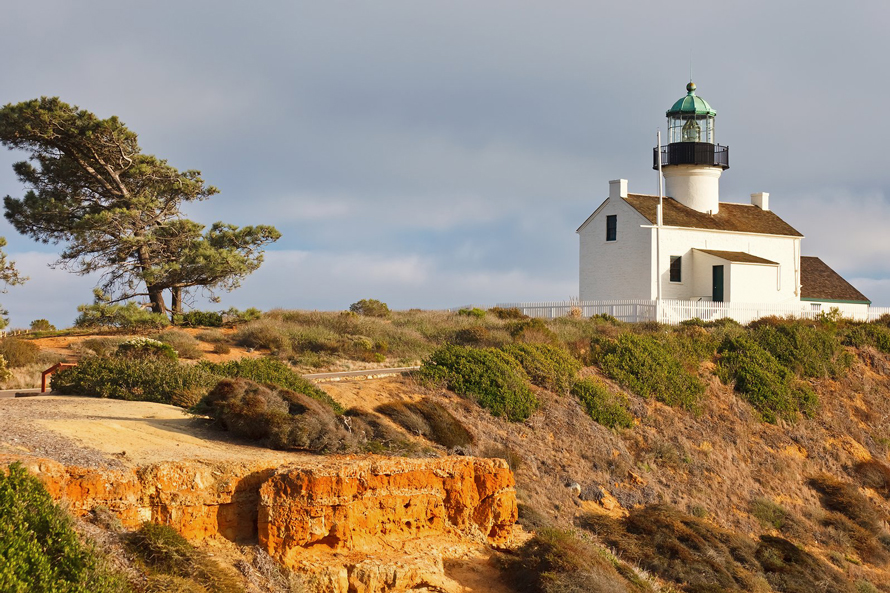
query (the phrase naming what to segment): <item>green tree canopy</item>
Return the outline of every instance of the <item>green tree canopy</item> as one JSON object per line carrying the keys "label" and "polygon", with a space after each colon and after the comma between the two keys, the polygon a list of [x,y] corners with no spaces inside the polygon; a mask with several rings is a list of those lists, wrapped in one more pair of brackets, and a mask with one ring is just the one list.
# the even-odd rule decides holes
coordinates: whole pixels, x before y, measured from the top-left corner
{"label": "green tree canopy", "polygon": [[105,119],[54,98],[42,98],[0,108],[0,144],[29,153],[29,160],[15,163],[13,169],[27,190],[23,198],[4,197],[5,217],[19,232],[43,243],[65,244],[56,265],[78,274],[102,273],[101,289],[116,301],[147,296],[155,313],[168,313],[163,291],[172,291],[174,312],[181,307],[183,292],[195,287],[230,290],[261,264],[263,247],[281,237],[273,226],[237,227],[218,222],[205,232],[203,225],[182,217],[182,204],[206,199],[219,192],[216,188],[205,184],[198,170],[179,171],[159,158],[142,153],[135,135],[115,116]]}

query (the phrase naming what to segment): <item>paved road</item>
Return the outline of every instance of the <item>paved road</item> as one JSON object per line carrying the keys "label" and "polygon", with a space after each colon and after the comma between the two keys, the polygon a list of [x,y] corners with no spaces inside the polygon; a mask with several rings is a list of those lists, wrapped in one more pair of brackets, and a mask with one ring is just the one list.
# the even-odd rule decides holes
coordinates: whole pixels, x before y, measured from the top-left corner
{"label": "paved road", "polygon": [[302,377],[318,382],[343,380],[353,378],[372,378],[390,375],[402,374],[408,372],[421,368],[415,365],[410,367],[384,368],[353,371],[333,372],[327,373],[305,374]]}

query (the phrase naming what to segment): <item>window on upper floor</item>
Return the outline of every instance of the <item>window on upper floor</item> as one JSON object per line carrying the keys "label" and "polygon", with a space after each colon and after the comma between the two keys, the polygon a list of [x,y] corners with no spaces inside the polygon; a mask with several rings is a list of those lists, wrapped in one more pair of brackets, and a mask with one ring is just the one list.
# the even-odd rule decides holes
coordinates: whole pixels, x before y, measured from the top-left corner
{"label": "window on upper floor", "polygon": [[670,256],[670,282],[682,282],[682,256]]}
{"label": "window on upper floor", "polygon": [[617,241],[617,215],[607,215],[606,220],[606,241]]}

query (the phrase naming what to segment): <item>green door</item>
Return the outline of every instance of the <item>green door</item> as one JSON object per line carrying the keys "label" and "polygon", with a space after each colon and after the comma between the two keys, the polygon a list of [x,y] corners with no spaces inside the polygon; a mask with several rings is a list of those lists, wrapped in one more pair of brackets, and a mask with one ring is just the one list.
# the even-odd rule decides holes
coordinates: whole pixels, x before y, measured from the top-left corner
{"label": "green door", "polygon": [[712,267],[712,302],[724,302],[724,265],[716,265]]}

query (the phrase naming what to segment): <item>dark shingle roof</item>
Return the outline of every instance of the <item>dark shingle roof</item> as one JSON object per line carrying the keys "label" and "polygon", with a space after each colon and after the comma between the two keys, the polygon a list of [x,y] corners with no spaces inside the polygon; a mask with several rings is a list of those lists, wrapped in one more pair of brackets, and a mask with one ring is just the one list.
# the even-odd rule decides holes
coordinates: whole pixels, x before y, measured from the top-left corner
{"label": "dark shingle roof", "polygon": [[[802,237],[802,235],[771,211],[766,211],[749,204],[721,203],[717,214],[712,215],[699,212],[683,205],[671,198],[665,197],[663,218],[665,226],[778,235]],[[653,224],[656,224],[658,196],[631,194],[624,200]]]}
{"label": "dark shingle roof", "polygon": [[817,300],[846,301],[870,303],[870,300],[817,257],[807,256],[801,256],[800,260],[801,272],[801,299],[806,300]]}
{"label": "dark shingle roof", "polygon": [[695,249],[697,251],[718,257],[731,262],[778,265],[777,262],[742,252],[730,251],[725,251],[702,249]]}

